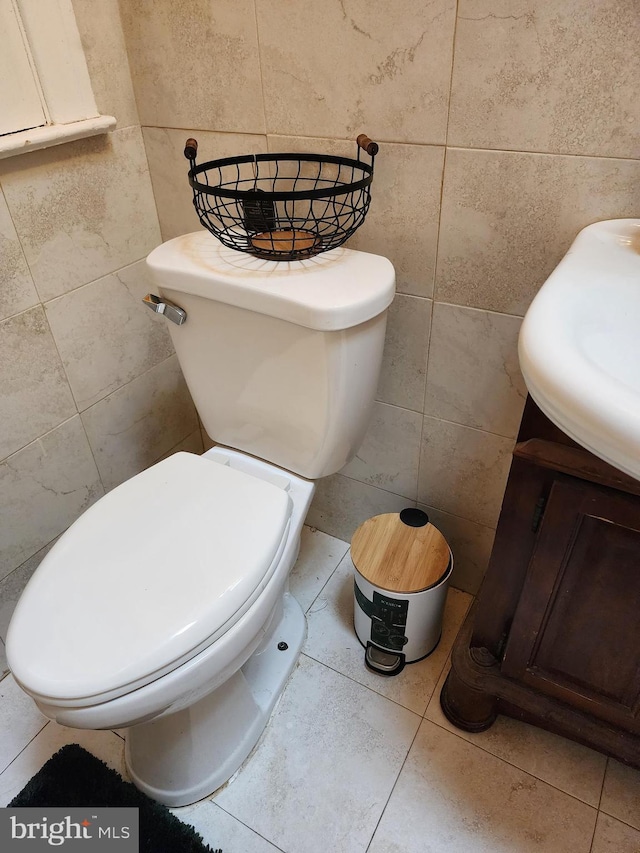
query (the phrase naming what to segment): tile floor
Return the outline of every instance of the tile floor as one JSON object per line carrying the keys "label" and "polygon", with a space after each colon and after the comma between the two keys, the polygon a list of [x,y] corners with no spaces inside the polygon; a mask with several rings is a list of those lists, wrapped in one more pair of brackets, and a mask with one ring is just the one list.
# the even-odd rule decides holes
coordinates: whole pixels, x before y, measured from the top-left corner
{"label": "tile floor", "polygon": [[[352,631],[351,571],[347,543],[305,527],[301,556],[291,578],[291,588],[307,612],[308,636],[301,659],[258,746],[233,780],[210,799],[174,812],[196,827],[208,843],[231,853],[527,853],[640,853],[640,773],[576,744],[511,720],[501,718],[488,732],[472,736],[454,729],[441,714],[437,697],[447,669],[449,649],[471,601],[469,595],[452,589],[448,598],[443,639],[435,654],[391,679],[375,676],[362,666],[363,653]],[[71,731],[46,720],[8,675],[0,684],[0,805],[5,805],[50,756],[66,742],[78,742],[124,775],[122,739],[116,733]]]}

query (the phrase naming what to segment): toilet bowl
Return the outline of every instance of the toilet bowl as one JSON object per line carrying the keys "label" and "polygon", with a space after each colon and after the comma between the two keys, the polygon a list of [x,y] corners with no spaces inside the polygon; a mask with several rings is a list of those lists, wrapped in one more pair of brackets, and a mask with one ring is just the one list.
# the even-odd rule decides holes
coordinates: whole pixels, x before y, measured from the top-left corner
{"label": "toilet bowl", "polygon": [[[313,483],[232,450],[214,448],[201,457],[181,452],[151,468],[114,490],[72,525],[43,562],[19,601],[6,641],[15,679],[47,716],[65,726],[95,729],[127,728],[126,763],[131,779],[148,795],[172,807],[193,802],[212,792],[235,772],[253,748],[298,657],[305,636],[305,621],[300,606],[286,590],[288,576],[297,556],[302,526],[314,489]],[[169,595],[171,613],[162,611],[163,584],[175,585],[176,595]],[[101,595],[100,607],[92,606],[86,582]],[[188,570],[176,579],[173,568],[182,556]],[[207,537],[216,543],[212,561],[202,543]],[[145,612],[144,591],[151,585],[155,593]],[[190,578],[188,561],[197,557],[200,562]],[[202,571],[215,575],[208,589]],[[94,557],[89,579],[84,563]],[[201,527],[208,517],[211,521],[215,531]],[[149,534],[156,536],[156,548],[149,548]],[[198,601],[188,601],[195,588]],[[238,571],[224,557],[225,549]],[[99,609],[100,625],[93,622]]]}
{"label": "toilet bowl", "polygon": [[211,793],[230,778],[254,747],[297,660],[305,635],[305,617],[286,585],[298,553],[301,531],[314,491],[314,480],[337,472],[355,455],[368,425],[380,371],[388,307],[394,296],[395,273],[387,258],[341,248],[303,261],[276,263],[227,249],[206,231],[169,240],[151,253],[146,265],[161,294],[144,300],[157,311],[163,308],[180,365],[205,429],[219,444],[201,457],[179,452],[134,477],[92,505],[55,544],[29,582],[15,610],[7,636],[7,658],[16,680],[47,716],[66,726],[96,729],[125,728],[127,770],[135,784],[146,793],[169,806],[187,805]]}

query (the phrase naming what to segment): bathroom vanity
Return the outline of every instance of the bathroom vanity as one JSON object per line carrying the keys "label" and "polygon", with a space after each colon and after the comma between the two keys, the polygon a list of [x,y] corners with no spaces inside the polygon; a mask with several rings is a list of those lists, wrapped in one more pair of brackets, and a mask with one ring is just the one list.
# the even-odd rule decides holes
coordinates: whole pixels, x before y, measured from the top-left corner
{"label": "bathroom vanity", "polygon": [[569,737],[640,769],[640,482],[612,467],[571,440],[542,413],[529,396],[516,444],[490,562],[482,589],[457,638],[452,655],[452,669],[440,695],[446,718],[462,729],[475,733],[489,728],[499,714],[509,715]]}

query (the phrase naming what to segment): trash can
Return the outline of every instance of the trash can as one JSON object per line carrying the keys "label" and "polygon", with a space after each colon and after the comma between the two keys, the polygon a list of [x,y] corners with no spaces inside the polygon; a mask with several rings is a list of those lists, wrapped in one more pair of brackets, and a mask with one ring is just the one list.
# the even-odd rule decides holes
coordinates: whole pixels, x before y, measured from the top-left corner
{"label": "trash can", "polygon": [[351,543],[351,558],[355,569],[354,586],[354,627],[359,640],[365,648],[365,663],[368,668],[380,674],[391,676],[400,673],[406,664],[420,660],[432,653],[440,640],[444,607],[449,581],[453,568],[453,556],[445,539],[438,529],[430,523],[427,514],[414,508],[407,508],[401,512],[380,515],[369,519],[356,530]]}

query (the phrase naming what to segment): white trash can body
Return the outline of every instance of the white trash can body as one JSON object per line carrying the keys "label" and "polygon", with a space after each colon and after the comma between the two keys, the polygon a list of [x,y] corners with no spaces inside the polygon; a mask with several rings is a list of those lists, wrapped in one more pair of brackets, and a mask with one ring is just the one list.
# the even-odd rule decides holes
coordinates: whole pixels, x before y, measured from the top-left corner
{"label": "white trash can body", "polygon": [[354,626],[357,637],[365,648],[365,664],[371,669],[384,675],[396,675],[408,664],[423,659],[435,649],[441,637],[444,608],[449,582],[453,569],[453,555],[442,534],[429,522],[426,514],[413,507],[399,513],[392,513],[373,517],[362,524],[355,533],[351,545],[351,556],[354,569]]}

